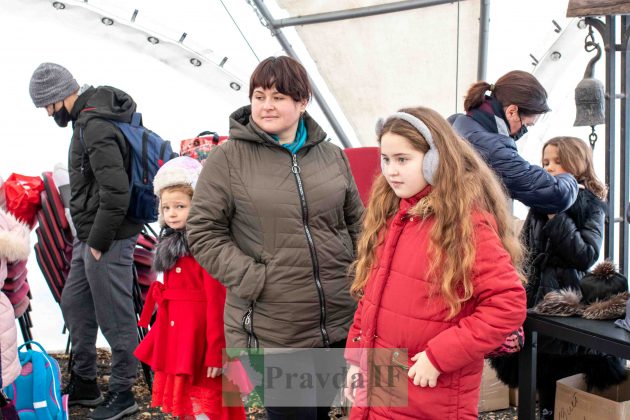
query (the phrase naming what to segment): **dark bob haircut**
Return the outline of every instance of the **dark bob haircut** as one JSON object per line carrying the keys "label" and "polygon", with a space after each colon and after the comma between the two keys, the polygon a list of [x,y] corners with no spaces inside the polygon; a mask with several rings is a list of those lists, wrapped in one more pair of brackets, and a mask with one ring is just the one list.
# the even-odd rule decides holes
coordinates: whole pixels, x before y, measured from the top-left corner
{"label": "dark bob haircut", "polygon": [[291,97],[294,101],[299,102],[304,100],[309,101],[312,95],[312,88],[306,71],[302,65],[296,60],[287,56],[281,56],[277,57],[270,57],[260,62],[252,74],[250,79],[249,88],[249,96],[250,102],[255,88],[269,89],[273,87],[280,93]]}

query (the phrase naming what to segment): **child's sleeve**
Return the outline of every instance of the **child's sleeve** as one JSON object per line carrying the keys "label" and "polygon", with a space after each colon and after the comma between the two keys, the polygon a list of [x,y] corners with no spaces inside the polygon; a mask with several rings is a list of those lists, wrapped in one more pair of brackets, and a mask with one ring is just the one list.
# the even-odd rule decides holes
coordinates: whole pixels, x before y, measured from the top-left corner
{"label": "child's sleeve", "polygon": [[517,273],[512,264],[510,256],[503,246],[495,230],[494,223],[491,216],[487,214],[474,217],[476,249],[475,263],[473,271],[473,299],[476,305],[473,313],[460,319],[457,324],[439,334],[430,340],[425,351],[432,364],[442,372],[451,372],[483,359],[485,355],[499,346],[511,332],[522,326],[526,316],[526,299],[525,292]]}
{"label": "child's sleeve", "polygon": [[350,328],[347,338],[346,345],[346,349],[343,355],[349,364],[359,365],[361,344],[361,315],[363,304],[363,298],[358,303],[358,305],[354,317],[353,323]]}
{"label": "child's sleeve", "polygon": [[224,332],[224,309],[226,292],[224,287],[215,279],[207,273],[204,269],[200,267],[204,282],[204,288],[207,300],[206,309],[206,352],[204,360],[205,367],[222,367],[223,363],[223,351],[226,347]]}
{"label": "child's sleeve", "polygon": [[604,210],[598,207],[590,210],[582,228],[578,228],[572,218],[565,212],[557,214],[554,218],[549,220],[543,229],[549,239],[552,252],[559,256],[573,267],[579,270],[584,271],[588,270],[599,258],[599,253],[603,240],[604,221],[605,217]]}

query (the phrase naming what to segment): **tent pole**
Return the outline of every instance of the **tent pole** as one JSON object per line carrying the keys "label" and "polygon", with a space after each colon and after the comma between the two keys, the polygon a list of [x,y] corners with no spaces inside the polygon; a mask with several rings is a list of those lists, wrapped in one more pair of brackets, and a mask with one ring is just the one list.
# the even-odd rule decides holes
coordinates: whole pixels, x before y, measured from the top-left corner
{"label": "tent pole", "polygon": [[488,40],[490,21],[490,0],[480,0],[480,12],[479,35],[478,58],[477,80],[485,80],[487,75]]}
{"label": "tent pole", "polygon": [[279,28],[291,26],[312,24],[336,21],[370,16],[412,10],[427,7],[456,2],[458,0],[407,0],[393,3],[343,10],[302,16],[292,17],[270,21],[275,28]]}

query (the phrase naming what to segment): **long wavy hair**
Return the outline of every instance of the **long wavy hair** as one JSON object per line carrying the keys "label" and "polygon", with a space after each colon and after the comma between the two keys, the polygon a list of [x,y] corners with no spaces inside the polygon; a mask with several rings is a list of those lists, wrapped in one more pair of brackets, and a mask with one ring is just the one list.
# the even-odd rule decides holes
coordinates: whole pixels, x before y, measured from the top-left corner
{"label": "long wavy hair", "polygon": [[[422,107],[401,109],[401,111],[415,116],[425,123],[431,132],[436,147],[441,157],[429,198],[430,215],[435,221],[430,233],[430,245],[428,251],[432,262],[429,268],[430,278],[441,279],[434,285],[449,307],[449,318],[454,317],[461,309],[462,304],[472,298],[473,291],[472,278],[476,251],[471,209],[488,212],[496,221],[497,233],[509,255],[522,280],[521,266],[523,253],[521,245],[513,230],[505,191],[493,172],[467,142],[456,135],[446,120],[433,110]],[[374,182],[364,219],[362,232],[358,243],[357,258],[352,268],[355,274],[351,289],[352,295],[359,299],[362,295],[375,263],[377,248],[383,244],[387,225],[390,219],[398,210],[400,201],[381,173]],[[379,146],[383,134],[390,132],[406,138],[414,148],[424,153],[429,150],[429,145],[419,132],[408,122],[394,118],[386,122],[378,140]],[[428,212],[426,200],[422,200],[408,211],[412,215],[424,215]]]}
{"label": "long wavy hair", "polygon": [[557,147],[560,161],[563,168],[574,176],[578,182],[583,185],[602,201],[606,200],[608,189],[606,185],[600,181],[595,172],[591,148],[582,140],[576,137],[560,136],[548,140],[543,146],[542,150],[543,158],[546,147],[551,146]]}

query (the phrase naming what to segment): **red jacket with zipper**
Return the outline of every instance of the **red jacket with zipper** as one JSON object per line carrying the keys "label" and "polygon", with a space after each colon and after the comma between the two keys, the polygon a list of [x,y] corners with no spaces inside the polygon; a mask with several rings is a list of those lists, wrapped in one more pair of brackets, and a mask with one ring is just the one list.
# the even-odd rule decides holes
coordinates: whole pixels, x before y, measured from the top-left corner
{"label": "red jacket with zipper", "polygon": [[[484,355],[499,346],[509,334],[523,324],[526,314],[526,301],[524,289],[507,253],[498,237],[495,219],[486,212],[474,212],[473,219],[476,252],[473,270],[473,296],[453,319],[447,320],[448,307],[435,288],[436,279],[428,276],[430,262],[427,252],[434,219],[431,215],[424,219],[408,215],[407,211],[422,197],[430,192],[429,186],[413,198],[401,200],[399,211],[389,222],[383,243],[377,251],[377,260],[365,288],[365,294],[359,303],[349,335],[346,356],[350,363],[360,365],[369,382],[374,380],[367,372],[366,354],[372,354],[377,364],[396,366],[390,374],[402,378],[400,386],[371,388],[372,395],[366,407],[353,407],[351,419],[477,419],[477,408]],[[432,364],[441,372],[435,388],[415,386],[407,376],[408,371],[398,366],[412,364],[411,357],[424,350]],[[366,348],[382,349],[374,353],[359,350]]]}

